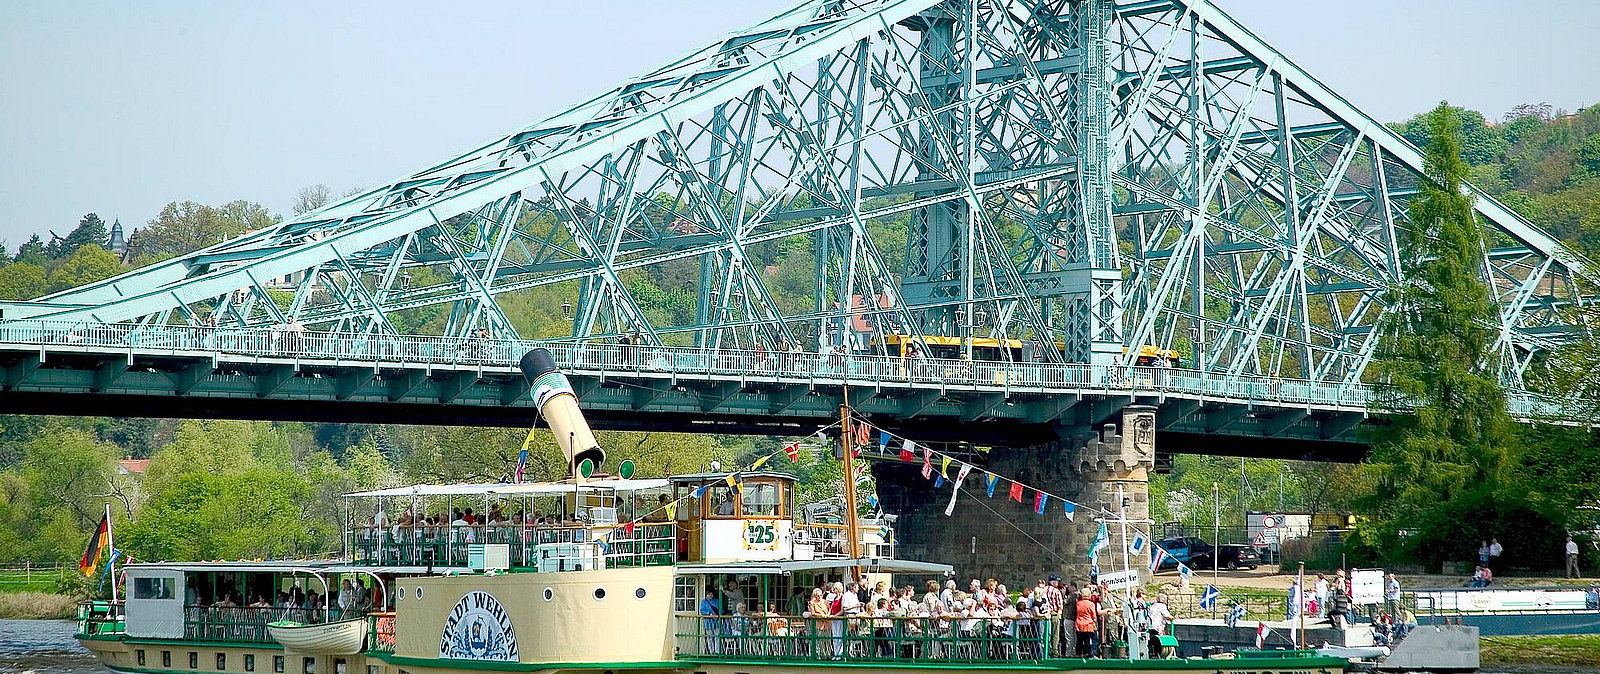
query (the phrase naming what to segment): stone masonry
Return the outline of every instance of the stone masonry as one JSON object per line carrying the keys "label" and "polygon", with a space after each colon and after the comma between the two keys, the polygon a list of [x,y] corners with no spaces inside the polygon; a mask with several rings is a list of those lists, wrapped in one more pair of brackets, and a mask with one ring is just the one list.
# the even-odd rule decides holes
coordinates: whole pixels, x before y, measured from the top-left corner
{"label": "stone masonry", "polygon": [[[951,517],[943,515],[951,494],[950,482],[937,490],[921,476],[920,454],[918,463],[878,462],[872,467],[884,511],[896,515],[897,557],[952,564],[959,579],[995,577],[1015,591],[1055,572],[1081,584],[1091,573],[1087,554],[1099,525],[1102,508],[1115,512],[1118,485],[1123,486],[1129,520],[1148,519],[1148,478],[1154,463],[1154,407],[1127,406],[1117,422],[1098,427],[1062,426],[1060,441],[1025,448],[997,447],[989,451],[986,464],[976,465],[963,486]],[[1051,498],[1043,515],[1034,514],[1035,493],[1029,488],[1020,504],[1007,498],[1010,478],[1078,503],[1075,520],[1066,519],[1062,503]],[[1109,522],[1110,545],[1100,556],[1101,569],[1107,573],[1122,567],[1120,526]],[[986,469],[1002,477],[992,498],[986,497],[983,476],[977,469]],[[1148,581],[1147,558],[1130,556],[1128,563]],[[951,463],[951,478],[955,478],[956,464]]]}

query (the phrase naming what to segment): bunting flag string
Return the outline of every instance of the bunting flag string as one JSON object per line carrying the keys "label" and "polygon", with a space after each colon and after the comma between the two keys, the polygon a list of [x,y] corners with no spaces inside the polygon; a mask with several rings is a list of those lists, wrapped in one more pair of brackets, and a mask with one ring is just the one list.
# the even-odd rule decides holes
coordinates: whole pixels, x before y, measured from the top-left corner
{"label": "bunting flag string", "polygon": [[1009,491],[1009,498],[1013,501],[1021,503],[1024,491],[1024,486],[1021,482],[1012,481]]}
{"label": "bunting flag string", "polygon": [[941,476],[948,478],[948,471],[951,461],[951,457],[947,455],[941,455],[941,463],[940,472]]}
{"label": "bunting flag string", "polygon": [[1041,491],[1036,493],[1035,504],[1035,512],[1039,515],[1044,515],[1046,504],[1049,498],[1047,493]]}
{"label": "bunting flag string", "polygon": [[758,469],[768,461],[771,457],[770,454],[761,457],[752,464],[747,470],[753,471]]}
{"label": "bunting flag string", "polygon": [[945,477],[942,473],[935,476],[934,487],[936,489],[941,488],[945,481]]}
{"label": "bunting flag string", "polygon": [[996,487],[1000,479],[999,476],[993,473],[985,472],[986,494],[989,499],[994,497]]}
{"label": "bunting flag string", "polygon": [[792,463],[797,463],[799,459],[799,454],[800,444],[798,441],[787,444],[782,449]]}

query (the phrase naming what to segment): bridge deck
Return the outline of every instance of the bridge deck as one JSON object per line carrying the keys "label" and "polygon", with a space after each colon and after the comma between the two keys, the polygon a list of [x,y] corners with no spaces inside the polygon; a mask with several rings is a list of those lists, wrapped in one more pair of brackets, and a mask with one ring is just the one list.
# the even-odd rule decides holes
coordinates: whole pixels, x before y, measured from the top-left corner
{"label": "bridge deck", "polygon": [[[1350,442],[1380,391],[1366,385],[1242,376],[1179,369],[1046,363],[977,362],[848,354],[779,353],[612,344],[290,332],[278,330],[102,325],[0,324],[0,363],[6,367],[1,401],[18,412],[151,416],[216,416],[244,418],[526,425],[533,415],[516,361],[535,345],[551,349],[599,428],[639,427],[714,432],[803,433],[835,419],[844,386],[849,385],[853,407],[893,427],[941,419],[965,423],[926,430],[974,440],[992,436],[1021,441],[1024,428],[1062,421],[1097,425],[1131,402],[1158,405],[1161,430],[1179,434],[1340,443]],[[1562,416],[1549,400],[1516,398],[1520,416]]]}

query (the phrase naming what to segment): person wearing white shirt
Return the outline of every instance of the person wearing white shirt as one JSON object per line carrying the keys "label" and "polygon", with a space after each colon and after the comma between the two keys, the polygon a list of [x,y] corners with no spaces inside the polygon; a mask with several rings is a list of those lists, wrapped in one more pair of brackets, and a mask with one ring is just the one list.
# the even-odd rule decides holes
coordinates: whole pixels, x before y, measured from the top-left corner
{"label": "person wearing white shirt", "polygon": [[1502,572],[1504,571],[1504,567],[1500,565],[1500,559],[1503,552],[1503,546],[1499,543],[1497,538],[1491,538],[1491,542],[1489,551],[1490,559],[1489,563],[1492,568]]}
{"label": "person wearing white shirt", "polygon": [[1566,537],[1565,549],[1566,567],[1566,576],[1570,578],[1575,578],[1579,576],[1578,564],[1579,548],[1570,535]]}
{"label": "person wearing white shirt", "polygon": [[1164,593],[1158,593],[1155,601],[1148,608],[1147,612],[1150,626],[1149,637],[1149,650],[1148,657],[1158,657],[1161,650],[1160,636],[1164,635],[1168,623],[1173,617],[1168,608],[1167,597]]}
{"label": "person wearing white shirt", "polygon": [[1316,617],[1320,619],[1326,617],[1329,586],[1325,574],[1318,574],[1314,589],[1317,607]]}

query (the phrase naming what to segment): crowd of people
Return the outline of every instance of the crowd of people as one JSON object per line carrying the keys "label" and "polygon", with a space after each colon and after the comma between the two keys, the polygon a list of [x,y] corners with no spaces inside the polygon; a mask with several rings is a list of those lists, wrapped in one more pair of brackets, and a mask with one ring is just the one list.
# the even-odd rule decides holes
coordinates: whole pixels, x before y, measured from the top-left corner
{"label": "crowd of people", "polygon": [[812,655],[835,658],[862,657],[905,659],[1036,659],[1046,657],[1111,657],[1122,640],[1129,620],[1155,652],[1160,652],[1160,637],[1165,634],[1173,617],[1164,594],[1149,601],[1138,589],[1127,606],[1105,585],[1066,583],[1053,574],[1012,596],[1010,589],[996,580],[971,579],[963,590],[955,580],[929,581],[920,591],[914,586],[893,587],[838,581],[798,589],[785,608],[773,602],[764,607],[747,599],[731,579],[724,587],[708,586],[699,606],[703,647],[714,654],[731,654],[735,648],[755,648],[769,654],[774,650],[809,648]]}

